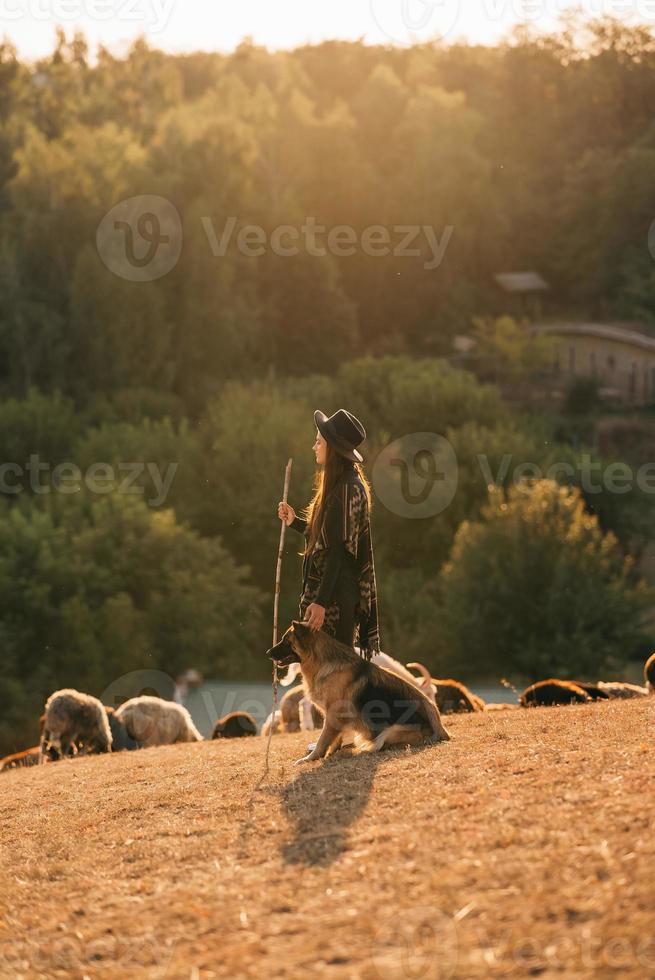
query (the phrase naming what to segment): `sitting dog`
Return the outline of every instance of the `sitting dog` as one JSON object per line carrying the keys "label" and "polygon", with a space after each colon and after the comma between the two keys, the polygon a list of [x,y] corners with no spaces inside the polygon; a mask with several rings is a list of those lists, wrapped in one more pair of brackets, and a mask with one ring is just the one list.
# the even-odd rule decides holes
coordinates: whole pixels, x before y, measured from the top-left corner
{"label": "sitting dog", "polygon": [[448,740],[450,736],[443,725],[437,708],[418,688],[396,675],[361,658],[352,648],[341,643],[323,631],[313,631],[306,623],[294,621],[279,643],[267,651],[267,655],[279,666],[300,662],[305,686],[311,698],[325,714],[325,722],[316,746],[296,764],[327,757],[341,747],[344,736],[354,732],[356,748],[362,752],[378,751],[388,744],[415,745],[432,736],[440,740]]}
{"label": "sitting dog", "polygon": [[[280,705],[282,718],[280,730],[286,732],[294,732],[300,730],[308,731],[322,728],[323,717],[317,708],[305,694],[302,685],[285,694]],[[376,666],[383,667],[421,689],[431,700],[435,702],[435,691],[428,669],[419,663],[412,663],[405,666],[384,652],[374,653],[371,659]],[[282,686],[289,686],[301,674],[300,663],[294,663],[289,666],[285,677],[279,681]],[[417,677],[408,668],[417,669],[422,677]],[[361,648],[354,646],[355,652],[361,656]]]}

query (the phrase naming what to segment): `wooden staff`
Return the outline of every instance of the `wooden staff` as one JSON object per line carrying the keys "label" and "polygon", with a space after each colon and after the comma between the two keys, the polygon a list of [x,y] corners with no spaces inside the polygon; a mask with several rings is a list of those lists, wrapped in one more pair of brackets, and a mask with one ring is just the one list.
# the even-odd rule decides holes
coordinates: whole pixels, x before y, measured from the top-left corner
{"label": "wooden staff", "polygon": [[[273,701],[271,715],[271,723],[266,746],[265,754],[264,771],[253,788],[251,796],[251,803],[254,798],[254,794],[260,787],[263,781],[269,772],[269,759],[272,736],[275,725],[275,718],[278,702],[278,683],[277,665],[273,662]],[[276,570],[273,624],[273,646],[277,644],[278,634],[278,614],[282,558],[286,527],[286,522],[282,519]],[[289,458],[285,472],[283,496],[283,503],[287,503],[288,493],[292,463],[292,458]]]}
{"label": "wooden staff", "polygon": [[[286,521],[282,519],[277,560],[275,586],[273,628],[273,647],[278,643],[278,612],[280,591],[281,569],[286,527]],[[290,457],[286,466],[283,495],[283,503],[287,503],[288,493],[292,463],[292,459]]]}

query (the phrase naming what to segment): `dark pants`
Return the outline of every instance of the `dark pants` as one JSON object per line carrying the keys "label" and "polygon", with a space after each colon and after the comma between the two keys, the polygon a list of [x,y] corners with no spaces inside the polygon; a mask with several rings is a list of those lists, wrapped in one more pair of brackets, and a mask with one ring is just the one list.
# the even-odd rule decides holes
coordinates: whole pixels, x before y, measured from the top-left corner
{"label": "dark pants", "polygon": [[[324,631],[346,645],[353,648],[357,624],[357,609],[360,597],[357,573],[353,563],[348,560],[344,560],[340,568],[333,595],[326,611],[326,617],[323,627]],[[300,598],[299,611],[299,619],[304,619],[307,606],[314,601],[318,590],[317,580],[311,580],[311,586],[308,586],[308,581],[304,576],[303,583],[303,593]]]}
{"label": "dark pants", "polygon": [[339,618],[334,635],[337,640],[351,647],[354,646],[356,627],[356,609],[359,598],[359,591],[356,578],[349,569],[344,569],[340,575],[337,584],[333,601],[339,608]]}

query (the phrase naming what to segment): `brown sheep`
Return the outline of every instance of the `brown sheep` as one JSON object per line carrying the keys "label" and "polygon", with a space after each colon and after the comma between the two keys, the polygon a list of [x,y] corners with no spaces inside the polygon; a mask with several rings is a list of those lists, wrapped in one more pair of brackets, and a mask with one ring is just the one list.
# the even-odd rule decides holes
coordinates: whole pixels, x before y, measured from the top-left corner
{"label": "brown sheep", "polygon": [[[115,716],[115,709],[107,705],[103,705],[105,711],[107,715],[109,726],[112,736],[112,751],[115,752],[125,750],[134,750],[138,748],[137,744],[129,736],[124,726]],[[76,742],[71,746],[68,755],[73,756],[83,749],[83,741]],[[40,736],[42,736],[45,723],[45,714],[42,714],[39,719],[39,726]],[[50,750],[50,755],[51,761],[55,761],[60,757],[54,750]]]}
{"label": "brown sheep", "polygon": [[440,679],[432,678],[432,683],[436,689],[436,703],[440,712],[445,714],[454,713],[479,712],[485,710],[485,702],[471,691],[462,683],[452,679]]}
{"label": "brown sheep", "polygon": [[73,689],[63,689],[53,693],[46,702],[44,723],[41,739],[41,754],[44,761],[48,749],[52,749],[60,756],[76,753],[78,744],[83,743],[84,752],[111,752],[112,737],[106,712],[100,701],[96,698]]}
{"label": "brown sheep", "polygon": [[[40,745],[13,754],[0,759],[0,772],[7,771],[11,769],[26,767],[39,764],[41,760],[41,749]],[[48,754],[52,759],[52,750]],[[58,756],[55,756],[54,762]]]}
{"label": "brown sheep", "polygon": [[644,667],[644,675],[645,685],[651,694],[655,694],[655,651],[647,660]]}
{"label": "brown sheep", "polygon": [[[41,762],[41,746],[39,745],[13,754],[0,759],[0,772],[12,769],[31,766]],[[136,743],[128,736],[124,726],[114,717],[114,708],[104,706],[112,736],[112,752],[137,748]],[[60,754],[53,746],[47,750],[46,761],[56,761],[60,758]],[[84,742],[76,740],[71,746],[70,754],[74,755],[84,750]],[[45,713],[40,716],[39,724],[41,736],[45,725]]]}
{"label": "brown sheep", "polygon": [[520,696],[519,701],[523,707],[561,705],[576,703],[584,703],[590,701],[590,697],[582,688],[571,682],[555,679],[548,679],[529,686]]}
{"label": "brown sheep", "polygon": [[[39,739],[43,738],[42,737],[45,724],[45,712],[39,716]],[[61,757],[53,750],[49,750],[49,753],[51,761],[55,761]],[[71,756],[77,753],[77,747],[71,747],[68,754]],[[30,751],[29,749],[24,751]]]}
{"label": "brown sheep", "polygon": [[225,738],[233,738],[257,735],[257,726],[255,720],[251,714],[243,711],[233,711],[222,718],[216,721],[213,731],[212,739]]}

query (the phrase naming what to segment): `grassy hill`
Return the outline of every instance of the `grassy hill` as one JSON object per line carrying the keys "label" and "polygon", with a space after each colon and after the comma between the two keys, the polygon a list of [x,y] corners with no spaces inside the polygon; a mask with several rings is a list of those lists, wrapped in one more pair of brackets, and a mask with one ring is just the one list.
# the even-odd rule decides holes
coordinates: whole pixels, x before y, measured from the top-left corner
{"label": "grassy hill", "polygon": [[264,767],[263,739],[175,746],[66,762],[1,775],[0,977],[317,977],[367,978],[524,977],[643,977],[655,974],[655,839],[653,834],[655,763],[652,741],[655,700],[456,717],[448,721],[454,739],[448,744],[292,767],[308,740],[304,734],[273,738],[270,774],[253,793]]}

